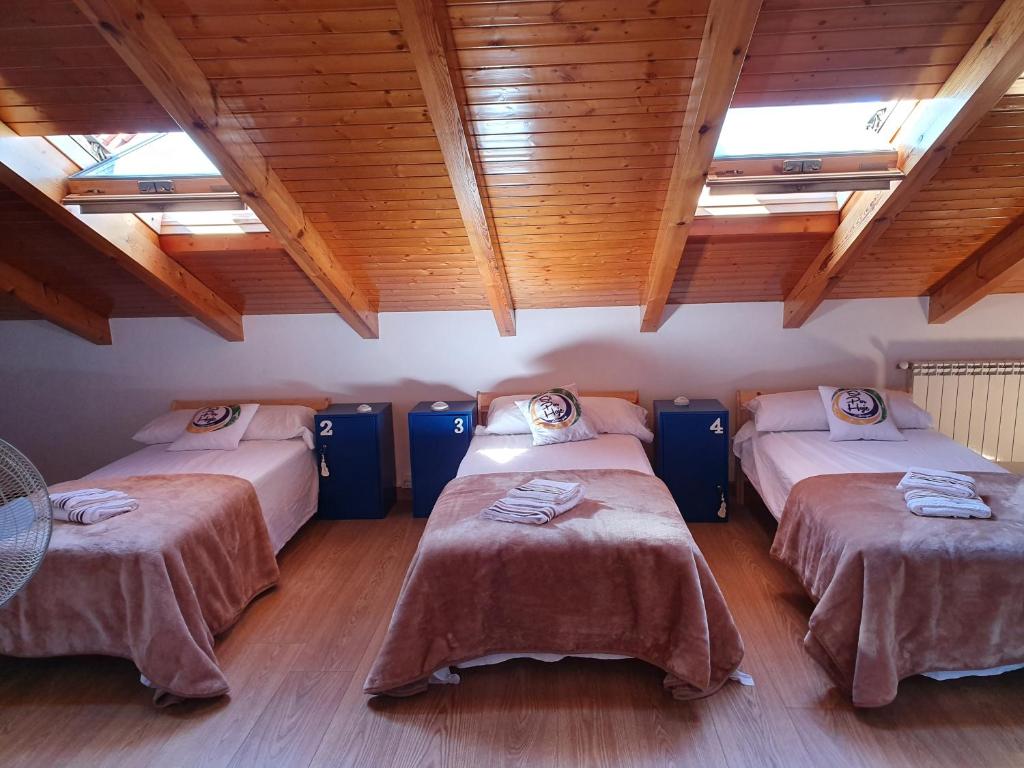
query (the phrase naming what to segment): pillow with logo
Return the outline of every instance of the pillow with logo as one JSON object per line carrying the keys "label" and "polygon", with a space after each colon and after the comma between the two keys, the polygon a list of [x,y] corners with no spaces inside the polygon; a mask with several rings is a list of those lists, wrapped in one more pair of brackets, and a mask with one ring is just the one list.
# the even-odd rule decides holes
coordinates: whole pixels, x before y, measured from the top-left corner
{"label": "pillow with logo", "polygon": [[533,438],[533,445],[537,446],[585,440],[595,438],[598,434],[585,417],[576,386],[553,388],[525,400],[516,403],[528,422]]}
{"label": "pillow with logo", "polygon": [[[760,395],[746,404],[746,410],[753,415],[757,432],[809,431],[824,431],[829,429],[829,424],[820,393],[816,389],[795,391]],[[928,429],[934,427],[931,415],[914,402],[911,395],[904,391],[887,389],[883,392],[887,398],[891,414],[898,429]]]}
{"label": "pillow with logo", "polygon": [[888,396],[885,392],[871,388],[838,388],[821,386],[818,391],[826,411],[831,441],[867,440],[890,441],[902,441],[907,439],[898,429],[893,418]]}
{"label": "pillow with logo", "polygon": [[169,451],[208,450],[235,450],[259,408],[258,404],[207,405],[193,413],[183,433],[167,447]]}

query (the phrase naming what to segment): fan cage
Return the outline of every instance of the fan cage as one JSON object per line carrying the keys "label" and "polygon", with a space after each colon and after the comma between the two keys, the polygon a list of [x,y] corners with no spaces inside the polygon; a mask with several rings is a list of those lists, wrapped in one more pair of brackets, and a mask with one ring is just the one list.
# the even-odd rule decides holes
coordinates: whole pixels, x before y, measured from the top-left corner
{"label": "fan cage", "polygon": [[38,570],[49,544],[52,524],[52,512],[47,487],[41,475],[25,456],[7,442],[0,440],[0,606],[10,600]]}

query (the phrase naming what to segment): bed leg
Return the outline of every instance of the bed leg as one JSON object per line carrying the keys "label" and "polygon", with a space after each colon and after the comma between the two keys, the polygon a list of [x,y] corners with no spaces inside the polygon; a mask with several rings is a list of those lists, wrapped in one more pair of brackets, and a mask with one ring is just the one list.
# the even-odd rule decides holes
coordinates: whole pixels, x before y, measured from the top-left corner
{"label": "bed leg", "polygon": [[735,481],[735,500],[738,506],[745,507],[746,487],[746,477],[742,470],[738,469]]}

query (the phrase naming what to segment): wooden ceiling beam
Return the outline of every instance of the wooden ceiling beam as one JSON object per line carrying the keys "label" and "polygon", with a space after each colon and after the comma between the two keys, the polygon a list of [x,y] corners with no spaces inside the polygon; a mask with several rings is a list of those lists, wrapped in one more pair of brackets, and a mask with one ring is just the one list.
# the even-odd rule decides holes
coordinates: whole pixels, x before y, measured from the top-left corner
{"label": "wooden ceiling beam", "polygon": [[869,251],[903,210],[933,177],[958,144],[1009,90],[1024,69],[1024,0],[1005,0],[986,27],[934,98],[920,102],[895,137],[894,142],[900,152],[900,166],[905,178],[887,190],[854,193],[843,210],[840,225],[818,256],[808,267],[785,300],[783,325],[787,328],[799,328],[816,310],[855,261]]}
{"label": "wooden ceiling beam", "polygon": [[5,262],[0,261],[0,292],[11,295],[20,302],[47,320],[97,345],[111,345],[111,333],[108,319],[99,313]]}
{"label": "wooden ceiling beam", "polygon": [[510,288],[488,204],[481,191],[484,187],[474,156],[473,137],[467,129],[464,90],[451,38],[450,23],[445,5],[434,0],[398,0],[397,4],[404,34],[414,61],[421,86],[474,258],[483,281],[485,292],[501,336],[515,336],[515,317]]}
{"label": "wooden ceiling beam", "polygon": [[257,215],[292,258],[355,331],[364,338],[378,338],[378,318],[376,309],[294,198],[229,108],[225,105],[169,25],[148,0],[74,0],[78,6],[175,121],[188,133]]}
{"label": "wooden ceiling beam", "polygon": [[1024,217],[1020,217],[995,238],[979,248],[960,265],[939,281],[929,296],[929,323],[940,324],[949,321],[1001,287],[1011,280],[1024,274]]}
{"label": "wooden ceiling beam", "polygon": [[44,138],[19,136],[0,122],[0,182],[99,252],[110,258],[151,288],[174,301],[188,313],[228,340],[243,341],[242,315],[236,309],[160,249],[157,234],[133,214],[80,214],[62,204],[67,176],[80,169]]}
{"label": "wooden ceiling beam", "polygon": [[762,0],[711,0],[676,152],[647,281],[641,330],[647,332],[658,330],[694,219],[699,197],[703,189],[726,114],[732,99],[762,3]]}

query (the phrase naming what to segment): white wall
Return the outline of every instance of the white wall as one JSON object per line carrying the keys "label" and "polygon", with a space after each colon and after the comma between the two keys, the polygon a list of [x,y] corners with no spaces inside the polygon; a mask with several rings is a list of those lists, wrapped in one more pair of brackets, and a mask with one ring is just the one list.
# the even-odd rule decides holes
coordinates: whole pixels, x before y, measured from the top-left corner
{"label": "white wall", "polygon": [[23,449],[51,482],[78,476],[138,447],[128,438],[137,427],[166,408],[173,398],[218,396],[326,394],[338,401],[391,400],[395,404],[399,478],[407,478],[405,411],[419,400],[468,398],[479,390],[514,390],[570,382],[592,389],[639,389],[644,401],[677,395],[714,396],[731,406],[736,388],[805,386],[826,383],[901,385],[898,360],[1024,358],[1024,296],[989,297],[960,318],[941,326],[927,326],[924,303],[914,298],[828,302],[802,330],[783,330],[780,303],[675,306],[658,334],[639,334],[640,312],[635,307],[520,311],[517,337],[499,339],[489,312],[383,314],[380,341],[361,340],[335,315],[246,317],[244,343],[227,343],[193,320],[177,318],[113,321],[113,347],[97,347],[42,321],[0,322],[0,436]]}

